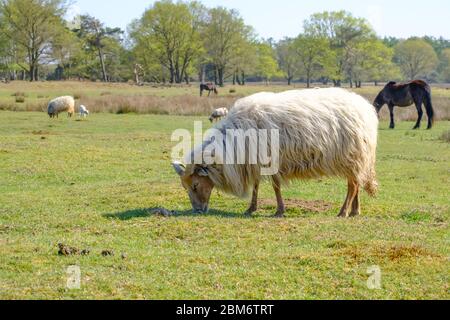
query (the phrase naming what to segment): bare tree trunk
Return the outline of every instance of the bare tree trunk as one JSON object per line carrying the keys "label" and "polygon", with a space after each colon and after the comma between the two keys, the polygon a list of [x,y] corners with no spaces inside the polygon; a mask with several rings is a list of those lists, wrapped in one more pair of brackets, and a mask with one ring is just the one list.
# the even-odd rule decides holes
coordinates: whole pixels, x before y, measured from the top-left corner
{"label": "bare tree trunk", "polygon": [[222,67],[218,68],[218,76],[219,86],[223,87],[224,85],[224,69],[225,68]]}
{"label": "bare tree trunk", "polygon": [[201,67],[201,83],[205,83],[206,77],[206,72],[205,67],[203,64]]}
{"label": "bare tree trunk", "polygon": [[104,58],[103,52],[100,47],[98,50],[98,52],[100,61],[102,70],[103,81],[106,82],[108,81],[106,70],[106,68]]}
{"label": "bare tree trunk", "polygon": [[217,67],[215,67],[214,72],[214,81],[215,85],[218,85],[218,71]]}

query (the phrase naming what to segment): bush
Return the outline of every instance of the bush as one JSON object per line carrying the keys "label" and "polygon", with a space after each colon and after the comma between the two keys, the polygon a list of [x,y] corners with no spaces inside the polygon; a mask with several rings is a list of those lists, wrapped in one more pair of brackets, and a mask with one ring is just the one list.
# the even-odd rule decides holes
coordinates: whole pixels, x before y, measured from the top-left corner
{"label": "bush", "polygon": [[75,93],[74,92],[73,96],[75,100],[79,100],[83,98],[83,94],[79,92]]}
{"label": "bush", "polygon": [[15,102],[18,103],[24,103],[25,101],[25,96],[16,96],[15,98]]}

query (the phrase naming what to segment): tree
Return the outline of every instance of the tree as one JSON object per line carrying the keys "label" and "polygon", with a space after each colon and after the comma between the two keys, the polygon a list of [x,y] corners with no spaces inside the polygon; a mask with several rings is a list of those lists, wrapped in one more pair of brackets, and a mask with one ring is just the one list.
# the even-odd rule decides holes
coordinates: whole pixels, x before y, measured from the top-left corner
{"label": "tree", "polygon": [[204,43],[207,53],[209,61],[215,66],[216,82],[218,85],[223,86],[226,75],[225,73],[230,66],[234,56],[243,42],[251,41],[252,33],[252,28],[245,25],[244,21],[236,10],[229,10],[222,7],[218,7],[209,10],[207,16],[206,27],[204,31]]}
{"label": "tree", "polygon": [[397,78],[399,73],[392,60],[395,51],[391,48],[388,48],[383,42],[376,38],[372,38],[355,44],[349,51],[349,58],[347,64],[347,73],[351,86],[361,87],[362,81],[374,81],[376,85],[377,82]]}
{"label": "tree", "polygon": [[268,43],[263,42],[256,45],[257,54],[257,58],[256,75],[264,79],[267,85],[271,79],[276,76],[279,75],[279,71],[277,61],[276,61],[274,49],[273,50],[272,46]]}
{"label": "tree", "polygon": [[290,38],[286,38],[277,43],[276,48],[278,62],[280,69],[284,75],[284,76],[288,82],[288,85],[291,85],[293,78],[298,75],[299,67],[298,59],[296,50],[295,45],[295,40]]}
{"label": "tree", "polygon": [[56,61],[58,65],[57,70],[60,70],[60,74],[55,77],[58,80],[75,75],[77,72],[72,68],[77,66],[76,65],[77,58],[82,54],[82,43],[75,33],[65,27],[60,29],[52,40],[52,56]]}
{"label": "tree", "polygon": [[106,64],[106,53],[110,44],[121,42],[120,36],[124,33],[120,28],[112,28],[106,27],[96,18],[89,15],[81,15],[81,25],[78,31],[79,37],[85,41],[85,50],[95,52],[99,60],[101,69],[102,80],[106,82],[109,81]]}
{"label": "tree", "polygon": [[399,66],[404,75],[405,76],[412,80],[418,77],[427,77],[436,68],[438,61],[437,56],[432,46],[422,39],[415,39],[413,38],[399,43],[395,48],[395,61]]}
{"label": "tree", "polygon": [[234,69],[233,78],[233,84],[245,85],[246,81],[246,76],[249,74],[254,73],[257,67],[258,63],[258,59],[257,44],[253,42],[247,41],[247,39],[241,39],[241,44],[236,47],[235,53],[232,57],[230,63],[230,68]]}
{"label": "tree", "polygon": [[441,53],[440,62],[441,60],[440,69],[440,76],[441,80],[446,82],[450,82],[450,49],[444,49]]}
{"label": "tree", "polygon": [[158,63],[168,70],[170,79],[170,83],[179,83],[189,80],[189,73],[191,65],[202,55],[202,43],[200,33],[205,17],[205,11],[202,5],[196,2],[180,2],[174,3],[169,0],[157,1],[150,9],[145,12],[143,16],[134,26],[131,35],[134,40],[136,46],[140,52],[145,54],[147,63],[143,64],[152,69],[157,66],[150,67],[147,62],[152,61],[152,64]]}
{"label": "tree", "polygon": [[374,36],[374,32],[367,21],[364,19],[354,17],[349,13],[345,11],[340,11],[336,12],[325,12],[312,15],[304,24],[305,33],[309,36],[328,39],[330,47],[334,51],[336,59],[335,63],[334,74],[330,74],[330,77],[334,82],[336,86],[340,86],[341,82],[345,77],[345,72],[350,55],[349,51],[354,44]]}
{"label": "tree", "polygon": [[326,74],[332,64],[335,57],[333,53],[330,49],[328,40],[323,37],[318,37],[306,35],[299,35],[295,40],[294,45],[295,51],[300,67],[300,74],[305,76],[308,88],[310,89],[311,79],[316,76],[322,76]]}
{"label": "tree", "polygon": [[26,63],[19,62],[22,69],[26,70],[29,75],[30,81],[38,80],[38,70],[40,61],[44,54],[50,52],[51,40],[54,38],[62,23],[62,17],[65,12],[66,5],[64,0],[0,0],[0,20],[3,24],[0,29],[6,37],[12,41],[19,51],[25,52],[26,56]]}

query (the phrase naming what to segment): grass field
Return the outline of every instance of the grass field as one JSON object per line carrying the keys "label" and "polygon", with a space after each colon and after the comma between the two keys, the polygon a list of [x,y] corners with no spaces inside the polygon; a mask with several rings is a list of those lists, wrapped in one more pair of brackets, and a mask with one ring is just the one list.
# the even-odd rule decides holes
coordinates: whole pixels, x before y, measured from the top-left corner
{"label": "grass field", "polygon": [[[112,83],[108,84],[89,82],[40,82],[32,83],[20,81],[16,81],[8,84],[0,84],[0,110],[27,111],[42,111],[47,109],[47,105],[50,99],[64,95],[73,95],[77,100],[77,105],[82,104],[86,105],[90,111],[95,113],[104,112],[120,114],[127,113],[173,115],[185,115],[198,116],[210,115],[211,111],[219,107],[230,107],[238,98],[262,91],[280,91],[305,88],[303,84],[297,84],[290,86],[282,84],[274,84],[269,86],[258,84],[251,84],[244,86],[235,86],[229,85],[219,89],[219,97],[200,98],[198,84],[195,83],[189,86],[168,86],[156,85],[143,87],[120,83]],[[433,86],[433,99],[437,120],[450,120],[450,85]],[[396,109],[396,118],[400,120],[413,121],[417,120],[417,112],[415,107],[404,109]],[[383,87],[365,86],[361,89],[352,89],[372,102],[377,95]],[[381,115],[383,119],[388,120],[388,111],[385,107]]]}
{"label": "grass field", "polygon": [[[269,217],[275,212],[275,202],[269,185],[262,189],[263,206],[253,219],[243,217],[248,202],[215,192],[212,201],[213,211],[206,215],[191,215],[189,201],[170,165],[171,132],[179,128],[192,129],[194,120],[207,118],[172,116],[98,113],[83,121],[68,120],[64,117],[52,122],[43,113],[0,111],[0,299],[351,299],[449,299],[449,226],[450,144],[439,139],[450,127],[450,122],[438,122],[432,131],[410,131],[414,123],[402,122],[395,131],[387,130],[387,123],[381,123],[378,172],[381,189],[377,199],[363,198],[363,217],[343,220],[335,218],[345,195],[345,182],[337,180],[297,182],[283,192],[288,203],[287,218],[280,220]],[[81,268],[81,290],[66,289],[67,268],[75,264]],[[369,290],[367,269],[378,265],[382,273],[381,290]],[[58,256],[58,242],[90,251],[88,256]],[[152,208],[161,206],[178,211],[179,215],[167,218],[150,214]],[[102,257],[103,250],[114,250],[115,256]],[[9,95],[2,92],[3,97],[9,100]]]}

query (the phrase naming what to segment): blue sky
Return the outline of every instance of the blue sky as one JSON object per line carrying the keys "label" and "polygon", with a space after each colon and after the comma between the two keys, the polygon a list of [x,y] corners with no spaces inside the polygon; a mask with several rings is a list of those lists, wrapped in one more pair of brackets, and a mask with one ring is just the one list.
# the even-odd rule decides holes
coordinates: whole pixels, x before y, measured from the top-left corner
{"label": "blue sky", "polygon": [[[238,9],[248,25],[252,25],[261,37],[280,39],[286,36],[294,36],[302,31],[302,21],[314,13],[329,10],[337,10],[344,9],[351,12],[356,16],[368,19],[379,35],[383,36],[388,35],[399,37],[421,36],[425,35],[442,36],[450,39],[450,0],[373,0],[369,1],[359,0],[201,0],[207,7],[220,6]],[[77,13],[88,13],[99,18],[108,25],[113,27],[117,26],[125,29],[129,22],[141,16],[145,9],[149,7],[154,1],[146,0],[73,0],[74,4],[69,15]]]}

